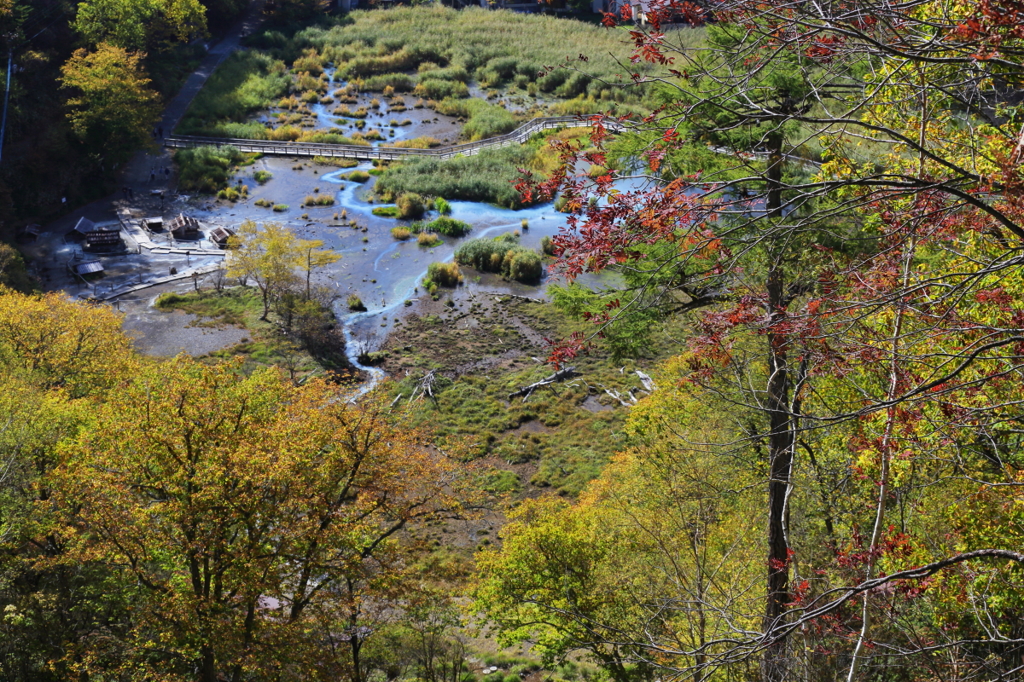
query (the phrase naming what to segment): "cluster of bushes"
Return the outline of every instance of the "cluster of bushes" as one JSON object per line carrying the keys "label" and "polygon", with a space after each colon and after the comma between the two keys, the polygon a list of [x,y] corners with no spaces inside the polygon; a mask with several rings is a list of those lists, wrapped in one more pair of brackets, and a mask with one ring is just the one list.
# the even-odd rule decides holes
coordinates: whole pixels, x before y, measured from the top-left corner
{"label": "cluster of bushes", "polygon": [[248,186],[242,184],[235,186],[229,186],[217,192],[217,197],[220,199],[235,202],[249,198],[248,197]]}
{"label": "cluster of bushes", "polygon": [[357,79],[354,83],[361,89],[365,91],[378,92],[383,92],[391,89],[386,94],[390,95],[396,92],[412,92],[416,86],[414,78],[404,73],[386,73],[374,75],[363,79]]}
{"label": "cluster of bushes", "polygon": [[349,173],[343,176],[347,180],[354,182],[360,183],[364,183],[368,181],[370,177],[369,173],[365,171],[360,170],[356,170]]}
{"label": "cluster of bushes", "polygon": [[426,277],[423,281],[423,285],[430,294],[435,294],[438,287],[444,287],[453,288],[459,285],[463,279],[459,265],[455,262],[440,263],[434,262],[429,265]]}
{"label": "cluster of bushes", "polygon": [[390,167],[381,175],[376,186],[376,192],[387,200],[403,192],[412,192],[432,196],[443,196],[449,199],[486,202],[508,208],[519,208],[524,205],[522,198],[513,186],[519,176],[517,168],[529,166],[533,155],[532,149],[516,146],[496,149],[486,149],[475,155],[444,160],[432,159],[413,159]]}
{"label": "cluster of bushes", "polygon": [[461,245],[455,252],[455,261],[461,264],[473,267],[478,270],[499,273],[508,278],[521,282],[531,284],[539,282],[542,274],[542,259],[536,251],[521,246],[517,235],[507,233],[492,239],[483,238],[471,240]]}
{"label": "cluster of bushes", "polygon": [[407,240],[411,237],[412,233],[410,229],[406,227],[396,226],[391,229],[391,234],[394,239],[401,241]]}
{"label": "cluster of bushes", "polygon": [[330,206],[334,205],[335,201],[334,197],[330,194],[317,194],[313,195],[308,195],[304,198],[303,205],[306,206]]}
{"label": "cluster of bushes", "polygon": [[245,155],[235,147],[229,146],[220,147],[205,146],[189,149],[180,149],[175,152],[173,159],[178,168],[178,184],[182,190],[213,194],[227,187],[231,173],[231,169],[245,160]]}
{"label": "cluster of bushes", "polygon": [[272,173],[268,171],[264,170],[258,170],[254,172],[253,178],[256,182],[262,185],[269,181],[272,177]]}

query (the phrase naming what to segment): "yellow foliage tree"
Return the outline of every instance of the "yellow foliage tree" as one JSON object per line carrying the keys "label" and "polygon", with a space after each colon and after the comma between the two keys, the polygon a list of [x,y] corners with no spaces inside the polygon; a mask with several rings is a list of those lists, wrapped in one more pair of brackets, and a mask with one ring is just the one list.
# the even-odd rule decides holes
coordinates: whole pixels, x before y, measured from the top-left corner
{"label": "yellow foliage tree", "polygon": [[460,474],[455,462],[420,445],[421,434],[398,423],[381,404],[352,405],[340,400],[335,387],[317,379],[297,388],[272,369],[241,377],[233,365],[209,366],[181,357],[143,373],[99,409],[95,426],[64,448],[67,464],[54,477],[57,500],[73,537],[70,561],[98,561],[123,574],[139,589],[129,630],[82,651],[80,673],[117,670],[123,679],[216,680],[225,679],[365,679],[360,650],[378,618],[394,612],[417,581],[408,578],[407,548],[398,537],[410,524],[460,513]]}

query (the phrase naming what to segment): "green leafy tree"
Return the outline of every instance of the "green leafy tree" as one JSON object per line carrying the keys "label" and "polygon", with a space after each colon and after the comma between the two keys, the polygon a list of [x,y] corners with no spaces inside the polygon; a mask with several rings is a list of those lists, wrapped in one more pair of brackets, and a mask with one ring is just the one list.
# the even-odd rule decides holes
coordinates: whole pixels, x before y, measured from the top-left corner
{"label": "green leafy tree", "polygon": [[86,0],[78,5],[74,27],[89,44],[98,46],[102,43],[109,43],[127,50],[156,50],[171,42],[186,41],[206,33],[205,7],[197,0]]}
{"label": "green leafy tree", "polygon": [[150,87],[150,82],[141,63],[144,55],[129,52],[114,45],[103,43],[94,52],[78,49],[62,68],[61,85],[72,92],[67,102],[68,114],[75,135],[96,155],[114,162],[124,161],[138,148],[148,143],[152,129],[159,117],[159,97]]}

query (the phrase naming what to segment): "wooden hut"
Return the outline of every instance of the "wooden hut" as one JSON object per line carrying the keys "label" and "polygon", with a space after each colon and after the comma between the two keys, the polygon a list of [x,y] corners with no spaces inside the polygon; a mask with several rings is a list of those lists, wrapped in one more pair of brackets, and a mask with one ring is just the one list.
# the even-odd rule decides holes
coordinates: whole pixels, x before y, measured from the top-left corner
{"label": "wooden hut", "polygon": [[85,248],[97,248],[104,249],[121,246],[120,226],[116,224],[98,225],[83,217],[78,221],[72,231],[83,238]]}
{"label": "wooden hut", "polygon": [[143,224],[145,228],[151,231],[163,231],[163,218],[159,216],[148,217],[143,220]]}
{"label": "wooden hut", "polygon": [[207,232],[207,237],[219,246],[223,248],[227,247],[229,238],[235,234],[230,228],[219,226],[217,226]]}
{"label": "wooden hut", "polygon": [[184,240],[195,240],[199,239],[200,227],[198,220],[180,213],[179,216],[170,221],[165,228],[172,234],[175,239]]}

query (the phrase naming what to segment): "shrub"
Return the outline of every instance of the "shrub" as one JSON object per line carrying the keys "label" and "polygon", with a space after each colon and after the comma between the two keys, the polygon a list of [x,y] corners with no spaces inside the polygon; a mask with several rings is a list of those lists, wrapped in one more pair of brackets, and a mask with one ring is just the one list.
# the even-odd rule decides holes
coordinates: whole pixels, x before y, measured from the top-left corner
{"label": "shrub", "polygon": [[180,149],[174,155],[174,161],[178,166],[179,187],[187,191],[196,191],[204,193],[214,193],[222,189],[227,185],[232,167],[242,162],[245,157],[237,148],[229,146],[221,147],[204,146],[190,149]]}
{"label": "shrub", "polygon": [[385,217],[398,218],[398,208],[395,206],[380,206],[372,209],[372,214],[379,217]]}
{"label": "shrub", "polygon": [[273,211],[276,212],[283,212],[288,210],[289,206],[285,204],[275,204],[273,207]]}
{"label": "shrub", "polygon": [[259,199],[255,200],[254,204],[260,207],[269,208],[273,206],[273,204],[271,201],[264,198]]}
{"label": "shrub", "polygon": [[253,178],[256,182],[262,185],[269,181],[272,177],[272,173],[268,171],[264,170],[258,170],[254,172]]}
{"label": "shrub", "polygon": [[525,283],[539,283],[543,270],[541,257],[536,251],[523,248],[517,248],[508,252],[503,260],[502,273],[513,280]]}
{"label": "shrub", "polygon": [[455,288],[462,280],[462,275],[458,264],[454,262],[441,263],[435,262],[429,265],[426,277],[423,282],[424,287],[433,294],[437,287],[444,287]]}
{"label": "shrub", "polygon": [[396,199],[395,203],[398,210],[398,217],[402,219],[409,219],[414,220],[422,217],[426,210],[426,203],[422,196],[416,193],[407,192],[402,194]]}
{"label": "shrub", "polygon": [[555,248],[553,240],[550,237],[546,236],[541,239],[541,250],[544,255],[552,256],[556,256]]}
{"label": "shrub", "polygon": [[451,207],[449,202],[442,197],[436,197],[434,201],[434,207],[438,212],[442,216],[449,216],[451,213]]}
{"label": "shrub", "polygon": [[427,232],[420,232],[417,238],[418,246],[430,248],[443,243],[439,236],[433,233]]}
{"label": "shrub", "polygon": [[474,239],[463,244],[455,251],[455,261],[461,264],[471,266],[478,270],[501,273],[505,277],[525,283],[535,283],[539,281],[542,273],[542,264],[540,256],[534,251],[521,247],[516,236],[507,233],[492,239]]}
{"label": "shrub", "polygon": [[370,176],[366,171],[356,170],[358,171],[353,171],[342,177],[350,181],[360,183],[364,183],[369,180]]}
{"label": "shrub", "polygon": [[445,216],[441,216],[426,225],[425,229],[429,231],[452,237],[460,237],[465,235],[471,230],[471,226],[464,222]]}
{"label": "shrub", "polygon": [[529,228],[529,224],[527,219],[523,218],[521,221],[521,229],[526,232]]}
{"label": "shrub", "polygon": [[353,293],[348,296],[347,301],[347,305],[350,310],[355,311],[365,311],[367,310],[360,297]]}
{"label": "shrub", "polygon": [[411,236],[411,232],[408,228],[399,226],[391,229],[391,234],[394,239],[402,241],[408,240]]}

